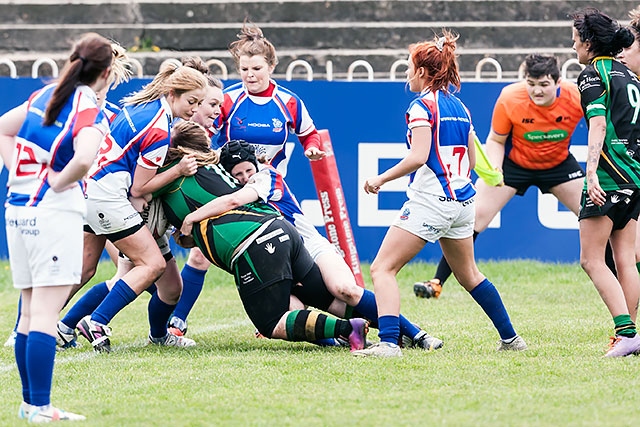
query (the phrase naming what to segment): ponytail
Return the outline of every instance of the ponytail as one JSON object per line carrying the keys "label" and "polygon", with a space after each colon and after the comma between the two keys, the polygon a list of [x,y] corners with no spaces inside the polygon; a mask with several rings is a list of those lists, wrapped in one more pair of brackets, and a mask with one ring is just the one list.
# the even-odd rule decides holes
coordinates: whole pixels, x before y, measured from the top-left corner
{"label": "ponytail", "polygon": [[64,67],[56,87],[44,113],[43,126],[50,126],[55,122],[63,107],[78,85],[82,84],[89,85],[93,84],[112,63],[113,55],[111,44],[107,39],[95,33],[87,33],[76,42],[68,61]]}

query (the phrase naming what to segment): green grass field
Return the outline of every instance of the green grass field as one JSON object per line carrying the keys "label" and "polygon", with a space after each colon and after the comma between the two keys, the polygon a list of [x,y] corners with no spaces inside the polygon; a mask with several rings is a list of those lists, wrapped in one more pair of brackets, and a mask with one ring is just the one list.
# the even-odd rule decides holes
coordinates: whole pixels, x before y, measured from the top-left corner
{"label": "green grass field", "polygon": [[[199,343],[194,349],[171,349],[147,346],[146,293],[113,319],[112,354],[95,354],[85,340],[82,347],[57,354],[52,399],[54,405],[86,415],[88,420],[77,425],[98,426],[366,426],[631,426],[640,423],[640,356],[610,360],[602,357],[612,330],[612,320],[588,278],[577,265],[517,261],[479,264],[482,271],[498,286],[516,328],[531,348],[524,353],[496,353],[498,334],[473,299],[451,279],[439,300],[424,300],[413,297],[412,282],[429,278],[435,269],[433,264],[412,263],[400,273],[403,314],[446,342],[443,349],[432,353],[409,348],[401,359],[356,359],[345,349],[316,347],[310,344],[257,339],[241,305],[230,275],[212,269],[208,274],[205,289],[191,316],[188,335]],[[25,425],[15,417],[20,400],[20,383],[11,348],[0,348],[0,426]],[[3,342],[13,326],[18,292],[12,288],[8,266],[0,264],[0,332]],[[110,277],[114,268],[104,262],[100,267],[98,280]],[[377,341],[375,329],[368,336]]]}

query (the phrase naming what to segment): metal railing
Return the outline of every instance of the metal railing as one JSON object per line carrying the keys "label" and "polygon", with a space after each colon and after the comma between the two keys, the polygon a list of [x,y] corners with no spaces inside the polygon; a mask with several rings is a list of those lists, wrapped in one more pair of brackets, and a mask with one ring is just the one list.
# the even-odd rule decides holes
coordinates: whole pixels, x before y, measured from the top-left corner
{"label": "metal railing", "polygon": [[[473,80],[480,81],[500,81],[505,80],[502,66],[499,61],[491,57],[486,57],[477,62]],[[352,62],[347,68],[346,81],[361,80],[372,81],[376,79],[376,74],[372,65],[364,59],[359,59]],[[308,81],[313,81],[316,74],[311,64],[307,60],[297,59],[290,62],[287,66],[285,74],[285,81],[293,80],[298,76],[302,76]],[[59,69],[57,63],[53,58],[42,57],[34,60],[31,69],[31,77],[36,78],[40,77],[40,70],[43,65],[49,66],[52,78],[58,77]],[[221,59],[212,58],[205,61],[206,64],[214,74],[226,81],[229,77],[229,72],[225,63]],[[387,72],[380,79],[393,81],[397,80],[398,69],[402,67],[406,68],[408,64],[407,59],[400,59],[393,62]],[[578,71],[584,68],[574,57],[561,64],[561,76],[566,79],[569,73],[570,68],[578,66]],[[17,67],[14,61],[8,58],[0,58],[0,66],[4,65],[8,70],[8,77],[17,78]],[[133,68],[133,75],[139,78],[145,77],[144,68],[141,62],[134,58],[130,58]],[[331,82],[335,78],[332,60],[327,60],[325,65],[324,74],[326,80]],[[524,61],[517,70],[517,78],[521,80],[524,76]],[[178,58],[168,58],[161,62],[174,61],[181,63]],[[293,74],[297,68],[302,68],[304,73]],[[355,73],[358,68],[364,68],[365,73]],[[487,64],[494,70],[485,73]],[[217,69],[218,73],[211,69],[212,66]]]}

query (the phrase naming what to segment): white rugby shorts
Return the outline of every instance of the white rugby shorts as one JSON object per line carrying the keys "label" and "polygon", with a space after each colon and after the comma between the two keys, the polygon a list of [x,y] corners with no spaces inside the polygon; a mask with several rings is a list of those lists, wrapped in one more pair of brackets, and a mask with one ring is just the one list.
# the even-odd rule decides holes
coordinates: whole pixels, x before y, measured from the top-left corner
{"label": "white rugby shorts", "polygon": [[80,284],[81,279],[83,256],[83,215],[78,212],[56,210],[45,208],[17,206],[9,205],[6,209],[5,219],[11,271],[15,288],[24,289],[35,287],[55,286]]}
{"label": "white rugby shorts", "polygon": [[422,195],[420,202],[409,199],[402,207],[399,213],[391,224],[403,229],[419,237],[428,242],[436,242],[439,238],[462,239],[473,236],[473,232],[475,217],[475,197],[462,202],[444,197],[433,195]]}
{"label": "white rugby shorts", "polygon": [[109,174],[97,181],[92,179],[88,179],[86,191],[87,213],[86,223],[89,225],[96,235],[111,234],[121,232],[137,226],[143,222],[141,215],[128,200],[128,189],[121,179],[115,174]]}
{"label": "white rugby shorts", "polygon": [[328,252],[333,252],[338,253],[338,249],[332,243],[319,233],[316,228],[306,216],[299,214],[294,214],[294,222],[293,224],[303,240],[305,247],[315,261],[319,255]]}

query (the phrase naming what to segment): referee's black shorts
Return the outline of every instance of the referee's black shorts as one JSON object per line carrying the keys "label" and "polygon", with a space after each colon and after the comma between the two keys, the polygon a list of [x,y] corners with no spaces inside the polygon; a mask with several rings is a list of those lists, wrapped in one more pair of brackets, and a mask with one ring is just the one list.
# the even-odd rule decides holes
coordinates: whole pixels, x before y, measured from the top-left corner
{"label": "referee's black shorts", "polygon": [[538,187],[542,193],[549,193],[551,188],[564,183],[575,179],[584,178],[585,174],[582,168],[572,154],[569,154],[567,158],[558,165],[552,168],[539,170],[528,169],[521,167],[505,156],[503,163],[503,168],[504,184],[516,189],[516,194],[522,196],[530,186]]}

